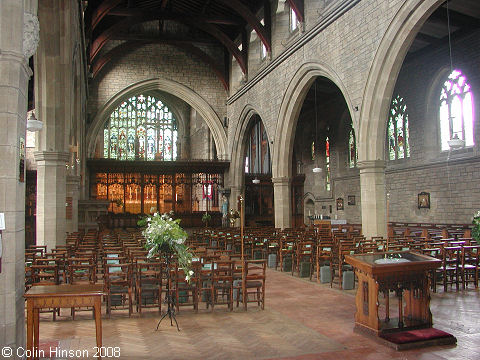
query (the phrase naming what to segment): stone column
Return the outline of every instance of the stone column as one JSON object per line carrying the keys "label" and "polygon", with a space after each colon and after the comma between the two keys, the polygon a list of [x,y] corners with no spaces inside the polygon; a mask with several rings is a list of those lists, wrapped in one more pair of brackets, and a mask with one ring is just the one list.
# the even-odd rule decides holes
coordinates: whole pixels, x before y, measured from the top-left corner
{"label": "stone column", "polygon": [[79,176],[71,175],[67,176],[66,185],[66,197],[72,199],[71,208],[72,219],[66,219],[66,232],[69,233],[78,231],[78,203],[80,192],[79,193],[81,177]]}
{"label": "stone column", "polygon": [[38,15],[40,23],[45,25],[40,33],[40,40],[37,53],[34,60],[35,68],[35,101],[37,118],[43,122],[44,126],[38,137],[37,150],[34,155],[37,163],[37,244],[47,245],[48,252],[57,245],[64,245],[66,236],[66,165],[69,159],[66,146],[72,107],[71,101],[72,55],[71,29],[72,25],[69,21],[72,2],[59,0],[43,0],[38,2]]}
{"label": "stone column", "polygon": [[291,197],[291,179],[287,177],[280,177],[278,178],[272,178],[273,185],[274,189],[274,205],[275,227],[280,228],[287,228],[292,226],[292,220]]}
{"label": "stone column", "polygon": [[66,200],[66,164],[69,159],[69,153],[55,152],[39,151],[34,153],[37,166],[37,207],[36,220],[37,224],[36,233],[36,240],[38,245],[47,245],[47,250],[49,251],[58,245],[64,245],[66,240],[66,212],[65,208]]}
{"label": "stone column", "polygon": [[370,161],[361,161],[357,163],[360,170],[361,202],[362,220],[362,233],[367,238],[374,236],[387,236],[386,217],[386,192],[385,171],[386,163],[382,160],[374,160]]}
{"label": "stone column", "polygon": [[[25,239],[25,183],[20,181],[21,170],[20,165],[20,159],[26,136],[26,122],[28,83],[29,78],[32,74],[27,61],[30,56],[34,53],[37,45],[34,40],[38,37],[38,23],[34,15],[24,13],[24,1],[14,0],[1,0],[0,5],[0,212],[5,214],[5,230],[0,231],[2,244],[0,283],[0,348],[7,346],[13,349],[25,346],[25,304],[23,299],[25,279],[24,261]],[[31,33],[24,31],[26,23],[30,26]],[[24,40],[24,35],[28,35],[27,41]]]}

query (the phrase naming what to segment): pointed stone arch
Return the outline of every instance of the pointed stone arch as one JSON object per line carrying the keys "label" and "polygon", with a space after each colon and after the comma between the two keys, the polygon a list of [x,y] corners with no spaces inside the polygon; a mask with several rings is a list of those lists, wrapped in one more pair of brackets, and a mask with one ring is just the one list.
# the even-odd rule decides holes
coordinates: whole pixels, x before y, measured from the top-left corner
{"label": "pointed stone arch", "polygon": [[[262,116],[258,110],[248,103],[243,109],[240,115],[239,120],[234,132],[232,148],[232,155],[229,176],[231,191],[231,201],[236,201],[237,196],[243,194],[244,190],[244,178],[245,174],[244,169],[244,156],[247,145],[246,139],[247,133],[250,128],[253,115],[258,115],[263,122]],[[272,153],[272,149],[270,137],[267,130],[267,136],[269,140],[270,153]]]}
{"label": "pointed stone arch", "polygon": [[272,161],[272,181],[274,185],[274,200],[275,226],[282,228],[291,227],[291,216],[292,212],[291,195],[292,163],[293,149],[298,118],[306,96],[311,86],[317,77],[323,77],[331,81],[334,85],[338,87],[344,97],[349,113],[353,114],[351,102],[345,87],[339,77],[334,70],[327,65],[319,63],[310,62],[302,65],[297,71],[290,82],[284,95],[280,109],[275,134]]}
{"label": "pointed stone arch", "polygon": [[[247,132],[250,128],[252,117],[257,114],[263,122],[262,116],[252,105],[248,104],[243,109],[240,115],[239,121],[234,133],[232,149],[232,153],[230,169],[230,176],[231,184],[236,187],[242,187],[244,178],[244,156],[246,148],[246,140]],[[270,142],[270,136],[268,141]],[[270,149],[271,147],[269,142]],[[268,137],[268,130],[267,135]]]}
{"label": "pointed stone arch", "polygon": [[89,129],[86,137],[87,153],[87,157],[93,157],[95,149],[95,143],[97,135],[110,114],[124,99],[142,92],[156,90],[163,91],[176,96],[186,102],[196,110],[204,119],[211,130],[217,149],[218,158],[222,160],[228,160],[229,158],[227,151],[227,142],[226,135],[219,117],[210,104],[194,91],[182,84],[168,79],[157,78],[138,82],[127,87],[111,97],[97,114]]}
{"label": "pointed stone arch", "polygon": [[[310,62],[302,65],[291,80],[285,93],[282,102],[279,112],[275,134],[272,161],[272,174],[273,178],[291,177],[292,171],[292,166],[291,162],[297,122],[305,98],[312,84],[318,76],[326,78],[339,88],[346,102],[350,114],[354,113],[351,102],[345,87],[339,77],[334,70],[327,65],[319,63]],[[356,128],[355,120],[352,120]]]}
{"label": "pointed stone arch", "polygon": [[386,216],[385,157],[385,148],[387,117],[390,106],[390,102],[397,78],[407,52],[422,25],[428,18],[444,1],[440,0],[406,0],[390,23],[376,53],[367,78],[361,109],[358,136],[358,149],[360,174],[362,206],[362,232],[366,237],[387,235]]}
{"label": "pointed stone arch", "polygon": [[440,0],[408,0],[403,5],[393,19],[384,36],[376,53],[368,76],[362,103],[358,135],[359,139],[359,160],[385,160],[386,123],[392,95],[398,75],[408,50],[422,25],[428,18],[444,1]]}

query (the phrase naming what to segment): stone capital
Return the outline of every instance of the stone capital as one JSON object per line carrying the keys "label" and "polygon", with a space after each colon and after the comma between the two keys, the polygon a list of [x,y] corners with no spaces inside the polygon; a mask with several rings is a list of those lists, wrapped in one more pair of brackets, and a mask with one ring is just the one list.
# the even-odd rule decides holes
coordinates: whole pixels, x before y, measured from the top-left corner
{"label": "stone capital", "polygon": [[72,186],[78,186],[80,185],[81,177],[76,175],[68,175],[66,178],[66,182],[67,186],[71,185]]}
{"label": "stone capital", "polygon": [[374,170],[380,171],[378,170],[384,171],[386,167],[386,161],[384,160],[363,160],[357,162],[357,167],[361,170],[359,171],[368,170]]}
{"label": "stone capital", "polygon": [[27,60],[34,55],[37,49],[39,42],[40,38],[39,34],[40,30],[39,21],[36,15],[26,12],[24,12],[23,35],[23,54]]}
{"label": "stone capital", "polygon": [[277,186],[285,185],[289,185],[292,181],[292,179],[288,177],[275,177],[277,178],[272,178],[272,183],[275,185],[273,186],[279,185]]}
{"label": "stone capital", "polygon": [[225,188],[221,187],[220,189],[219,187],[219,193],[226,196],[229,196],[231,192],[231,189],[229,188]]}
{"label": "stone capital", "polygon": [[28,63],[23,55],[23,54],[17,52],[0,50],[0,61],[4,61],[13,62],[19,63],[22,67],[24,71],[29,78],[33,75],[33,73],[28,64]]}
{"label": "stone capital", "polygon": [[43,151],[35,151],[34,154],[35,161],[37,162],[37,165],[48,165],[46,164],[53,165],[63,165],[68,162],[70,158],[70,154],[65,152]]}

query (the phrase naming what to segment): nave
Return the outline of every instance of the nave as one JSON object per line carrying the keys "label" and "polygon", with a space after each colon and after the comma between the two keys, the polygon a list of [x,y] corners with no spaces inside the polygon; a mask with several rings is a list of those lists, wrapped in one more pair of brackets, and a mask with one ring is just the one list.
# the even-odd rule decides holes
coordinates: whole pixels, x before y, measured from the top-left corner
{"label": "nave", "polygon": [[[215,309],[213,313],[202,306],[197,314],[191,308],[181,309],[177,317],[181,329],[180,333],[166,321],[161,322],[159,331],[154,331],[160,316],[155,309],[144,310],[141,314],[135,313],[129,318],[127,310],[116,311],[108,318],[103,317],[103,346],[108,347],[119,347],[121,359],[327,359],[426,359],[430,360],[453,359],[480,359],[480,323],[477,309],[480,303],[479,290],[471,288],[466,290],[444,292],[440,286],[437,293],[432,293],[431,308],[435,328],[454,334],[457,339],[457,346],[440,346],[404,351],[397,351],[382,345],[367,337],[353,332],[356,290],[344,290],[292,276],[288,273],[267,269],[267,286],[265,311],[252,305],[246,313],[241,306],[230,312],[222,308]],[[95,344],[95,329],[91,311],[77,311],[76,320],[72,322],[69,309],[62,309],[61,316],[54,322],[50,313],[41,314],[40,333],[40,347],[47,355],[49,347],[67,350],[87,350],[92,358]]]}

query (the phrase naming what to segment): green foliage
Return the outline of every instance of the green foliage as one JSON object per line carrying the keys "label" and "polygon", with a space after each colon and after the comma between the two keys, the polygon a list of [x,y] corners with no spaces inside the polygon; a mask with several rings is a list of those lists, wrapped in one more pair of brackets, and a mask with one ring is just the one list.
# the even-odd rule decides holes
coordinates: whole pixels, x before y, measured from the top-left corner
{"label": "green foliage", "polygon": [[205,212],[202,217],[202,222],[206,223],[210,222],[211,218],[211,215],[207,212]]}
{"label": "green foliage", "polygon": [[187,275],[187,282],[194,273],[191,269],[192,261],[192,253],[185,243],[188,236],[184,229],[179,226],[180,219],[172,219],[170,214],[161,214],[155,213],[144,218],[138,222],[138,226],[146,226],[142,233],[146,240],[145,248],[149,251],[147,257],[150,258],[157,255],[166,256],[175,255],[178,261],[179,266],[184,270]]}
{"label": "green foliage", "polygon": [[473,218],[473,223],[472,236],[478,243],[480,240],[480,211],[477,211]]}

